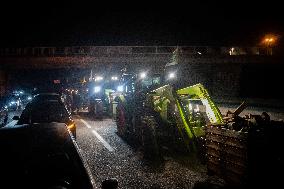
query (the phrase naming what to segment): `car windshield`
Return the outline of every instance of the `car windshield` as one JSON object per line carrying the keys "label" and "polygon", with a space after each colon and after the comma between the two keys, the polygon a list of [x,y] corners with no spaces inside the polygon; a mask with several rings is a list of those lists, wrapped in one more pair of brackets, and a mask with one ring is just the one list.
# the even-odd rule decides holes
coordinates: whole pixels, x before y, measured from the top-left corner
{"label": "car windshield", "polygon": [[44,101],[40,102],[36,101],[36,103],[34,103],[28,104],[20,117],[18,124],[40,123],[46,123],[55,122],[66,123],[68,120],[68,113],[63,104],[62,104],[55,100],[47,100],[49,101]]}

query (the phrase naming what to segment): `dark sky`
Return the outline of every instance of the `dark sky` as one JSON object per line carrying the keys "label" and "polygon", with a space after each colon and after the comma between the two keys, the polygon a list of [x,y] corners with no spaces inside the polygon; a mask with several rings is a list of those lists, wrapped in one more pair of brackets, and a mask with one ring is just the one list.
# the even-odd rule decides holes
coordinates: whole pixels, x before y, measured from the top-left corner
{"label": "dark sky", "polygon": [[123,0],[113,2],[103,1],[98,2],[94,1],[52,1],[38,1],[37,3],[25,1],[19,3],[13,2],[0,6],[1,26],[1,34],[0,38],[1,46],[23,46],[96,45],[229,45],[239,44],[248,45],[253,45],[257,44],[262,36],[267,33],[274,33],[283,35],[284,29],[284,25],[283,20],[284,16],[281,4],[270,1],[263,2],[259,1],[250,3],[239,1],[230,1],[217,3],[212,1],[209,3],[193,3],[190,1],[183,2],[177,1],[166,1],[154,3],[145,1],[141,2],[137,1],[121,3]]}

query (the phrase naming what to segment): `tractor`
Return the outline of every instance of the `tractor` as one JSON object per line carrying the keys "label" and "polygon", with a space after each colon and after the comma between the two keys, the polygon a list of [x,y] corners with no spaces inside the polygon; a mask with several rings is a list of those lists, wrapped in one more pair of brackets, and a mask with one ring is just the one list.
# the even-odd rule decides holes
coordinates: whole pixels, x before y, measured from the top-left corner
{"label": "tractor", "polygon": [[[284,142],[281,136],[283,134],[284,126],[283,121],[275,121],[271,120],[268,114],[264,112],[260,115],[254,115],[250,114],[240,117],[240,113],[245,109],[247,104],[244,102],[233,112],[228,111],[226,115],[222,115],[219,109],[214,103],[205,87],[199,83],[194,85],[186,86],[186,82],[183,82],[182,78],[177,79],[178,71],[182,71],[179,64],[171,64],[165,67],[164,75],[140,73],[140,75],[134,74],[122,74],[127,77],[123,81],[123,92],[115,99],[118,102],[116,115],[117,129],[117,134],[130,143],[143,148],[145,157],[159,157],[166,151],[168,153],[170,148],[174,153],[181,151],[190,154],[195,154],[202,162],[206,163],[208,174],[216,174],[234,186],[251,186],[257,183],[258,178],[269,178],[268,181],[276,181],[271,175],[263,174],[257,171],[259,166],[263,166],[264,170],[283,169],[283,154],[281,148]],[[269,153],[264,153],[263,149],[269,149]]]}
{"label": "tractor", "polygon": [[205,134],[203,127],[208,124],[222,124],[223,122],[222,115],[211,99],[207,91],[202,84],[198,84],[180,89],[175,89],[174,85],[168,84],[156,88],[159,80],[156,74],[154,77],[148,78],[146,82],[142,79],[136,79],[128,83],[135,86],[133,91],[120,95],[118,99],[117,112],[117,130],[119,135],[129,140],[133,143],[143,146],[143,149],[150,152],[149,155],[159,155],[161,146],[169,148],[181,149],[179,145],[183,145],[184,149],[190,152],[195,151],[199,151],[197,146],[200,146],[202,138]]}

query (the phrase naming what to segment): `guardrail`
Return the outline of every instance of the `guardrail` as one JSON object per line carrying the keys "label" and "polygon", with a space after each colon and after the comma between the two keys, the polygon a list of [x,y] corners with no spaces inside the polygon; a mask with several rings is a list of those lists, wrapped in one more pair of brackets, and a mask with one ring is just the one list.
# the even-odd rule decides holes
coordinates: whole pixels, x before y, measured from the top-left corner
{"label": "guardrail", "polygon": [[69,47],[34,47],[12,48],[0,48],[0,56],[62,56],[87,55],[92,56],[108,54],[170,54],[178,47],[181,53],[185,54],[208,55],[268,55],[268,48],[258,47],[223,47],[201,46],[73,46]]}

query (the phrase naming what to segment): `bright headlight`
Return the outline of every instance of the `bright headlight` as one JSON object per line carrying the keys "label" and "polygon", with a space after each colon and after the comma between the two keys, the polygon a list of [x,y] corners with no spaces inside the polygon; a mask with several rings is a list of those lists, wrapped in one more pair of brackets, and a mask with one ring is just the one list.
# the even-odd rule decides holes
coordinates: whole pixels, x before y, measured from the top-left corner
{"label": "bright headlight", "polygon": [[140,78],[143,79],[147,77],[145,76],[147,76],[145,72],[141,72],[143,73],[140,73]]}
{"label": "bright headlight", "polygon": [[96,93],[100,92],[101,88],[100,86],[95,86],[94,91]]}
{"label": "bright headlight", "polygon": [[110,78],[113,80],[118,80],[118,77],[114,76]]}
{"label": "bright headlight", "polygon": [[117,87],[117,91],[122,92],[123,92],[123,86],[121,85]]}
{"label": "bright headlight", "polygon": [[99,76],[98,75],[95,79],[95,81],[99,81],[103,80],[103,77]]}
{"label": "bright headlight", "polygon": [[169,72],[169,78],[172,79],[176,77],[175,73],[171,72],[170,74]]}

